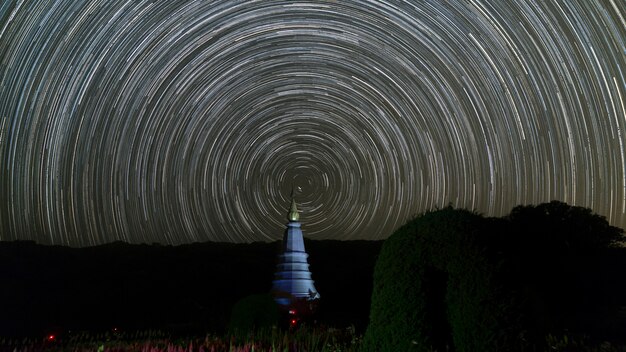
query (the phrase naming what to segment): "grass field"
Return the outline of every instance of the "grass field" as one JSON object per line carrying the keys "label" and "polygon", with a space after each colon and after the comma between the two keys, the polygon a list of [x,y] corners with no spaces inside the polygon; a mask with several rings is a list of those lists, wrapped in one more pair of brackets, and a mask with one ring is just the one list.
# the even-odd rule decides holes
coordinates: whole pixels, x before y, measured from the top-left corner
{"label": "grass field", "polygon": [[[315,351],[330,352],[355,352],[360,350],[362,339],[353,328],[342,329],[302,327],[296,330],[284,331],[276,328],[243,334],[222,336],[208,335],[201,337],[173,337],[163,332],[154,330],[133,332],[121,332],[114,330],[102,333],[72,332],[58,335],[52,334],[39,338],[30,338],[18,339],[0,338],[0,352],[85,352],[89,351],[104,352],[266,352],[311,352]],[[520,351],[538,352],[542,351],[579,352],[626,352],[626,346],[618,346],[608,343],[592,344],[585,338],[574,338],[567,336],[556,336],[548,335],[543,348],[526,349],[520,346]]]}
{"label": "grass field", "polygon": [[303,327],[292,331],[283,331],[279,329],[272,329],[241,334],[223,336],[207,335],[203,337],[172,337],[160,331],[145,331],[128,333],[115,331],[109,331],[104,333],[70,332],[60,335],[50,334],[38,339],[29,338],[23,339],[0,339],[0,351],[20,352],[53,351],[81,352],[86,351],[119,352],[123,351],[136,352],[216,352],[220,351],[239,352],[267,351],[272,352],[305,351],[340,351],[345,352],[358,351],[362,338],[356,334],[353,328],[339,330],[330,328],[309,328]]}

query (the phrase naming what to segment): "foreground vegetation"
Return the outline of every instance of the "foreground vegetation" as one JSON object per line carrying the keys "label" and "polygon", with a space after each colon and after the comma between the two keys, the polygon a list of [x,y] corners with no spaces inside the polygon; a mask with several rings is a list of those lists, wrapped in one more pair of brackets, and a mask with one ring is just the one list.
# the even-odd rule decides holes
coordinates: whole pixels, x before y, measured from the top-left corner
{"label": "foreground vegetation", "polygon": [[364,351],[416,351],[530,351],[543,350],[545,343],[552,350],[587,350],[587,341],[557,336],[589,336],[592,342],[616,340],[623,344],[624,326],[623,301],[614,299],[612,289],[623,279],[614,259],[625,254],[619,246],[624,241],[623,230],[609,225],[603,217],[593,214],[589,209],[572,206],[557,201],[534,206],[517,207],[505,218],[486,218],[471,211],[448,208],[426,213],[407,223],[385,241],[375,268],[369,325],[364,338]]}
{"label": "foreground vegetation", "polygon": [[[0,352],[71,351],[139,351],[143,352],[274,351],[517,351],[521,352],[560,351],[626,352],[626,253],[623,230],[610,226],[605,219],[584,208],[554,202],[533,206],[516,207],[506,218],[486,218],[470,211],[447,208],[426,213],[407,223],[385,241],[381,251],[379,243],[309,242],[316,284],[324,294],[323,307],[316,315],[314,327],[284,330],[272,327],[278,325],[277,304],[266,294],[248,295],[253,291],[267,292],[273,270],[273,252],[268,244],[239,245],[203,244],[176,247],[115,245],[104,248],[71,249],[39,246],[27,243],[0,243],[0,281],[12,289],[0,291]],[[134,333],[123,333],[114,329],[102,334],[69,332],[74,326],[96,332],[118,323]],[[48,331],[50,325],[68,333],[49,333],[36,339],[16,338]],[[353,323],[356,328],[334,329],[321,326],[347,326]]]}
{"label": "foreground vegetation", "polygon": [[[323,328],[303,328],[293,331],[286,331],[274,328],[250,333],[245,336],[223,336],[209,335],[202,337],[175,338],[158,331],[147,331],[128,333],[111,332],[103,333],[75,333],[65,336],[54,336],[50,335],[40,339],[0,339],[0,351],[15,352],[182,352],[286,352],[303,351],[354,352],[363,350],[361,336],[355,332],[354,328],[341,329]],[[536,352],[543,351],[568,352],[626,352],[626,346],[616,346],[608,342],[593,343],[586,337],[558,336],[548,335],[542,345],[535,348],[519,348],[520,351]],[[439,350],[431,349],[430,352],[436,352]],[[494,347],[487,350],[499,350]]]}
{"label": "foreground vegetation", "polygon": [[96,334],[86,333],[75,333],[64,336],[49,335],[42,339],[0,339],[0,351],[25,352],[85,352],[89,351],[118,352],[217,352],[225,351],[232,352],[251,352],[256,351],[279,352],[302,351],[337,351],[350,352],[359,350],[361,339],[355,332],[354,328],[341,329],[325,328],[312,328],[302,327],[296,330],[282,330],[277,328],[267,329],[237,336],[224,336],[208,335],[201,338],[195,337],[175,338],[158,331],[148,331],[129,333],[115,333],[111,332]]}

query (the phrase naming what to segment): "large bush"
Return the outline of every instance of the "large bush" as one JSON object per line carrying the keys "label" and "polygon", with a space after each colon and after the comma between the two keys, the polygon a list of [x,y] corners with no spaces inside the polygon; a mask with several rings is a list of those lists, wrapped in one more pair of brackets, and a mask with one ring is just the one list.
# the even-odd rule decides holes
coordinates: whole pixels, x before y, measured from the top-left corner
{"label": "large bush", "polygon": [[497,228],[489,220],[468,211],[448,208],[427,213],[408,223],[397,231],[385,241],[375,268],[370,321],[364,340],[365,349],[373,351],[427,351],[433,349],[444,350],[453,346],[456,351],[470,351],[489,350],[495,345],[505,349],[509,341],[512,321],[508,315],[509,303],[502,293],[505,289],[498,277],[501,260],[499,251],[486,246],[493,237],[492,229]]}
{"label": "large bush", "polygon": [[428,341],[428,327],[424,323],[426,301],[425,292],[421,287],[423,283],[423,271],[425,267],[426,259],[421,256],[421,252],[414,250],[417,246],[417,238],[408,234],[414,231],[413,224],[408,224],[386,240],[380,253],[374,272],[374,284],[370,315],[370,321],[364,340],[364,350],[379,351],[404,351],[409,349],[414,341]]}
{"label": "large bush", "polygon": [[501,219],[488,219],[467,211],[448,208],[427,213],[407,223],[385,241],[376,265],[369,323],[364,340],[365,349],[372,351],[442,350],[469,351],[528,350],[545,348],[545,336],[571,334],[578,336],[590,335],[602,339],[616,336],[613,326],[620,318],[616,313],[623,300],[613,288],[618,277],[623,277],[623,269],[614,264],[618,248],[613,248],[625,238],[621,229],[610,226],[606,220],[587,209],[558,202],[515,208],[509,216]]}
{"label": "large bush", "polygon": [[237,335],[245,335],[256,330],[261,330],[274,326],[278,326],[280,317],[279,308],[273,299],[270,294],[255,294],[244,298],[237,302],[233,307],[229,324],[229,333]]}

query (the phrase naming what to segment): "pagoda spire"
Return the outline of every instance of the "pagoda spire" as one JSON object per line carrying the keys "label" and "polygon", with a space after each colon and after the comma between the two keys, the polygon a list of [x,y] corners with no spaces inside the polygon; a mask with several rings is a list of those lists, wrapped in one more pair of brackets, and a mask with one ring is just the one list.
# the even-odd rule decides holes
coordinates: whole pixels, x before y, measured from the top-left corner
{"label": "pagoda spire", "polygon": [[295,200],[295,194],[294,189],[292,184],[291,199],[291,207],[288,216],[288,220],[291,222],[298,222],[299,220],[299,214]]}

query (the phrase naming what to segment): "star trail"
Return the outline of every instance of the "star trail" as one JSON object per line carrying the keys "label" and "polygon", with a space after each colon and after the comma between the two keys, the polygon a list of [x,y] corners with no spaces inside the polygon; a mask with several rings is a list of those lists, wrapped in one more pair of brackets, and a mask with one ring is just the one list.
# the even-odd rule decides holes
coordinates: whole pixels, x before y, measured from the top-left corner
{"label": "star trail", "polygon": [[626,227],[626,4],[625,0],[516,1],[459,0],[445,1],[250,1],[12,0],[0,4],[0,240],[33,239],[41,243],[84,246],[117,241],[176,244],[210,240],[235,242],[270,241],[281,239],[293,185],[299,188],[297,195],[305,236],[315,239],[381,239],[418,213],[450,204],[493,216],[506,215],[514,206],[557,200],[590,208],[616,226]]}

